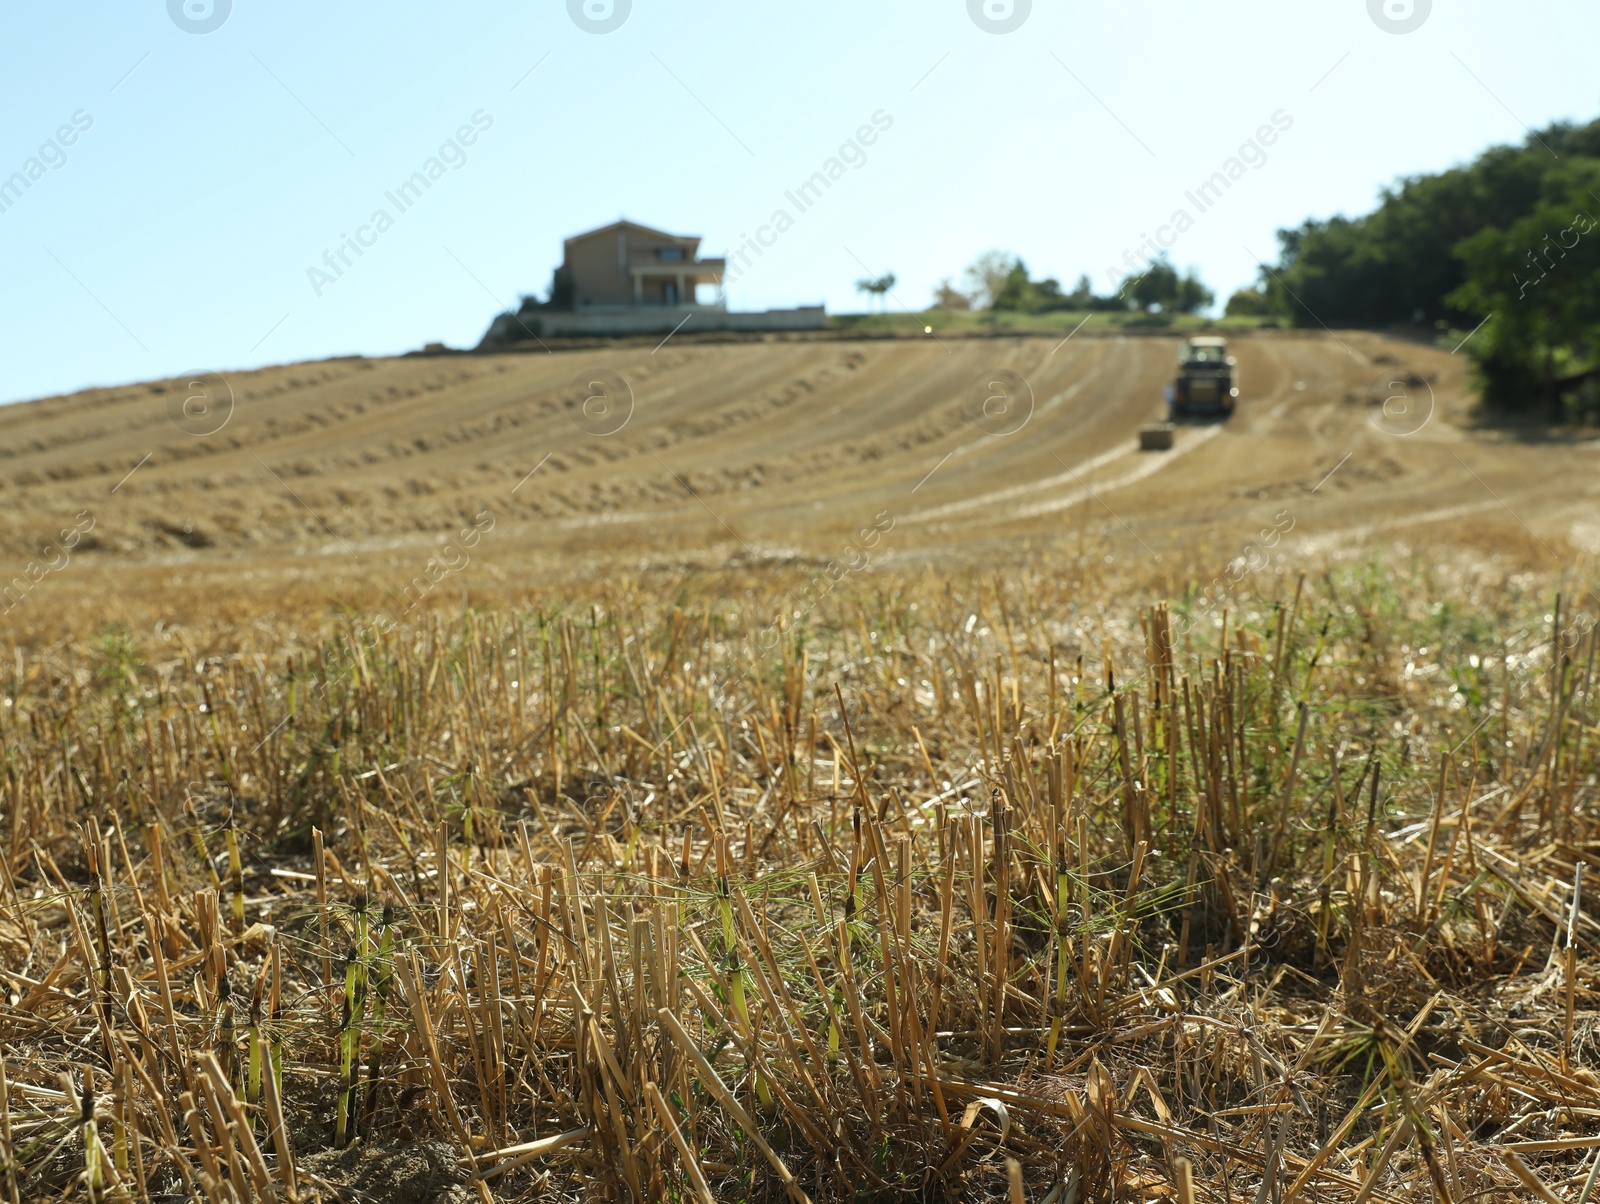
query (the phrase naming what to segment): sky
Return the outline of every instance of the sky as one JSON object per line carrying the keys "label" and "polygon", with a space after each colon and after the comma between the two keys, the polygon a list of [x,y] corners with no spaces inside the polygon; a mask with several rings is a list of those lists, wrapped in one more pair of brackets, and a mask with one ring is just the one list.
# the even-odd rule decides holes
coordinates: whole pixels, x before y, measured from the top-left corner
{"label": "sky", "polygon": [[[704,238],[703,254],[732,253],[784,209],[793,221],[728,289],[737,310],[824,303],[835,313],[864,309],[856,280],[894,271],[890,309],[923,309],[937,285],[992,248],[1021,255],[1035,276],[1092,276],[1101,291],[1164,225],[1175,264],[1197,269],[1221,300],[1276,256],[1275,230],[1314,217],[1365,212],[1399,176],[1444,168],[1552,122],[1600,116],[1600,7],[1591,0],[1294,0],[856,0],[527,0],[316,4],[303,0],[61,0],[0,9],[0,402],[90,387],[358,353],[390,355],[437,341],[467,347],[523,293],[545,295],[565,237],[622,218]],[[803,213],[784,196],[837,158],[844,175]],[[1202,211],[1189,194],[1235,157],[1251,165]],[[438,180],[404,211],[387,194],[430,162]],[[358,235],[371,243],[357,257],[339,245]]]}

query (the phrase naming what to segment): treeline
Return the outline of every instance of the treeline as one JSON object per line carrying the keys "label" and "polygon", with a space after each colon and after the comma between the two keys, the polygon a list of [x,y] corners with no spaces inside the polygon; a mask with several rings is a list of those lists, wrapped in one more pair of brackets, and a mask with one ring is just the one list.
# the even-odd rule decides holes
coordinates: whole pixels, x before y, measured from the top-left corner
{"label": "treeline", "polygon": [[[1403,179],[1384,193],[1375,211],[1360,217],[1313,220],[1278,232],[1279,262],[1261,267],[1259,286],[1231,294],[1225,315],[1275,318],[1309,328],[1427,326],[1476,360],[1486,402],[1498,408],[1567,420],[1600,415],[1600,124],[1599,120],[1583,125],[1560,123],[1529,135],[1522,145],[1491,148],[1463,167]],[[1182,274],[1163,256],[1126,277],[1112,295],[1097,295],[1087,274],[1068,292],[1054,278],[1033,279],[1020,257],[997,251],[982,255],[965,273],[961,288],[946,280],[934,291],[936,308],[1036,313],[1059,310],[1194,313],[1213,305],[1213,294],[1194,273]]]}
{"label": "treeline", "polygon": [[1194,313],[1213,304],[1214,295],[1194,273],[1181,273],[1163,256],[1151,262],[1145,271],[1129,274],[1113,295],[1097,295],[1087,274],[1080,276],[1072,291],[1064,291],[1056,278],[1033,279],[1025,263],[1018,256],[993,250],[979,257],[964,273],[964,288],[957,288],[948,278],[935,289],[934,307],[950,310],[984,310],[1003,313],[1041,313],[1057,311],[1094,312]]}
{"label": "treeline", "polygon": [[1492,148],[1468,164],[1444,172],[1407,178],[1385,192],[1377,209],[1363,217],[1313,220],[1279,233],[1280,263],[1262,268],[1263,305],[1300,326],[1386,326],[1403,323],[1435,326],[1464,339],[1479,368],[1486,401],[1502,409],[1544,413],[1558,419],[1600,412],[1600,228],[1600,120],[1586,125],[1558,124],[1529,136],[1523,145]]}

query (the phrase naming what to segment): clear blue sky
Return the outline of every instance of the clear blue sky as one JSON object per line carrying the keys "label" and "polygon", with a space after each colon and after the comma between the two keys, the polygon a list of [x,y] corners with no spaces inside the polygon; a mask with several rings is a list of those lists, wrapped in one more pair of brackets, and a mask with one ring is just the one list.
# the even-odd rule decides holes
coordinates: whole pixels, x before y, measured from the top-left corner
{"label": "clear blue sky", "polygon": [[[1400,35],[1378,28],[1363,0],[1039,0],[1013,33],[980,30],[963,0],[634,1],[622,27],[604,35],[581,30],[562,0],[347,3],[235,0],[222,27],[203,35],[179,29],[163,0],[9,3],[0,17],[0,186],[74,119],[93,122],[0,216],[0,401],[83,387],[357,352],[387,354],[437,340],[468,346],[520,292],[545,292],[564,237],[621,216],[704,237],[708,254],[730,250],[756,229],[880,109],[894,124],[730,291],[739,309],[825,301],[833,311],[862,308],[852,283],[867,272],[896,271],[900,302],[920,309],[936,284],[991,247],[1020,253],[1036,274],[1097,278],[1181,207],[1197,218],[1171,252],[1222,294],[1253,279],[1255,256],[1275,256],[1274,230],[1312,215],[1363,212],[1397,175],[1444,167],[1557,119],[1587,120],[1600,112],[1600,7],[1591,0],[1441,0],[1418,30]],[[1184,199],[1280,109],[1294,126],[1204,215]],[[493,123],[412,209],[402,214],[385,198],[477,114]],[[394,221],[319,297],[307,271],[382,208]]]}

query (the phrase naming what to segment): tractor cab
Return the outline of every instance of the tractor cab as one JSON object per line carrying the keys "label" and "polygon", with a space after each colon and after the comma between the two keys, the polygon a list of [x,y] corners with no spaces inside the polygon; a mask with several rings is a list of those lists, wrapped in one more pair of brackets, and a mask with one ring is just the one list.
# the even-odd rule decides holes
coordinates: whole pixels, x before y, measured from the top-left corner
{"label": "tractor cab", "polygon": [[1231,417],[1239,394],[1236,377],[1236,359],[1228,354],[1226,340],[1220,337],[1199,336],[1188,339],[1180,346],[1175,380],[1167,391],[1172,417],[1209,416]]}

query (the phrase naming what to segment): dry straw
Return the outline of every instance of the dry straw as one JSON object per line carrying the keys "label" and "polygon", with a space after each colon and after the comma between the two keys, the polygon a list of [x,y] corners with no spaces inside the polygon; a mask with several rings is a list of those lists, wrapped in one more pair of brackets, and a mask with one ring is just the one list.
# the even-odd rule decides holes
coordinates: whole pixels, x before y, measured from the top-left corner
{"label": "dry straw", "polygon": [[719,1200],[1399,1201],[1590,1197],[1600,1121],[1596,1007],[1596,780],[1595,635],[1504,591],[1451,600],[1359,573],[1300,585],[1178,637],[1166,605],[1074,627],[1064,585],[907,583],[882,597],[836,597],[760,659],[724,607],[619,596],[584,611],[422,616],[414,628],[275,631],[273,647],[138,666],[114,686],[92,674],[93,648],[18,655],[0,718],[7,846],[0,883],[0,1150],[6,1199],[409,1200],[374,1168],[491,1199]]}

